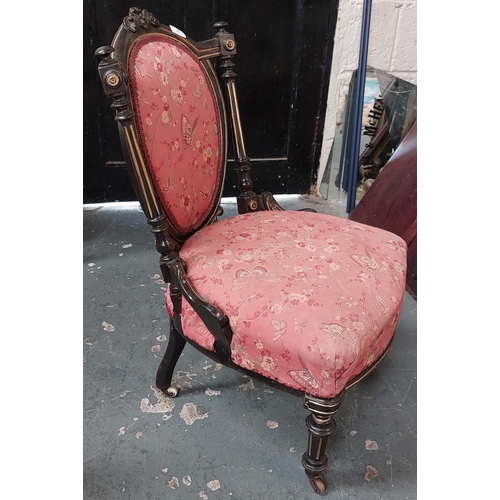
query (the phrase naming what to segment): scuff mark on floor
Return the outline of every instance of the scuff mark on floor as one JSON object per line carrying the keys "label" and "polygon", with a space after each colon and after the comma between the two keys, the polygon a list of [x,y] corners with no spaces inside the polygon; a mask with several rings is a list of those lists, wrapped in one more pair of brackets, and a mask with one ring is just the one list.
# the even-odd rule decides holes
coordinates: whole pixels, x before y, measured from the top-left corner
{"label": "scuff mark on floor", "polygon": [[219,480],[213,480],[209,482],[208,481],[207,486],[208,488],[213,491],[220,489],[220,484]]}
{"label": "scuff mark on floor", "polygon": [[125,433],[125,426],[124,426],[120,428],[119,431],[119,435],[124,435]]}
{"label": "scuff mark on floor", "polygon": [[160,391],[160,390],[153,386],[150,386],[154,394],[158,401],[153,405],[148,398],[141,399],[140,408],[142,412],[151,413],[164,413],[162,419],[166,421],[172,416],[172,412],[175,406],[175,402]]}
{"label": "scuff mark on floor", "polygon": [[131,243],[126,244],[122,245],[122,248],[129,248],[133,246]]}
{"label": "scuff mark on floor", "polygon": [[192,481],[190,476],[188,475],[187,475],[182,478],[183,485],[184,484],[188,486],[191,485]]}
{"label": "scuff mark on floor", "polygon": [[296,447],[292,447],[288,450],[292,453],[295,453],[297,451]]}
{"label": "scuff mark on floor", "polygon": [[203,500],[208,500],[208,496],[206,495],[205,491],[200,491],[199,493],[199,497]]}
{"label": "scuff mark on floor", "polygon": [[203,376],[204,376],[208,378],[215,379],[216,379],[214,372],[219,370],[224,366],[218,363],[214,365],[210,364],[202,368],[203,371],[198,375]]}
{"label": "scuff mark on floor", "polygon": [[158,335],[160,336],[156,337],[156,340],[160,342],[166,341],[167,339],[166,335]]}
{"label": "scuff mark on floor", "polygon": [[352,436],[355,436],[357,433],[357,431],[353,430],[352,431],[351,430],[349,434]]}
{"label": "scuff mark on floor", "polygon": [[104,321],[102,322],[103,330],[110,332],[111,332],[115,331],[115,327],[112,325]]}
{"label": "scuff mark on floor", "polygon": [[183,419],[187,425],[192,425],[196,420],[200,420],[208,417],[208,412],[202,404],[195,405],[192,403],[185,403],[179,415]]}
{"label": "scuff mark on floor", "polygon": [[174,374],[172,379],[185,377],[191,380],[196,377],[197,377],[197,375],[196,373],[192,373],[180,370],[175,374]]}
{"label": "scuff mark on floor", "polygon": [[151,351],[155,356],[156,357],[156,354],[161,352],[161,346],[159,345],[155,345],[151,347]]}
{"label": "scuff mark on floor", "polygon": [[371,441],[373,440],[366,439],[365,442],[365,448],[368,450],[378,450],[378,445],[376,441]]}
{"label": "scuff mark on floor", "polygon": [[248,381],[250,382],[244,383],[239,385],[238,389],[245,391],[250,389],[251,390],[255,389],[255,386],[253,380]]}
{"label": "scuff mark on floor", "polygon": [[172,477],[170,481],[167,482],[167,484],[170,488],[175,489],[177,489],[179,486],[179,482],[178,478],[174,476],[175,477]]}
{"label": "scuff mark on floor", "polygon": [[392,488],[394,486],[393,479],[393,472],[392,457],[392,453],[390,449],[390,445],[388,443],[386,446],[390,457],[387,461],[386,459],[386,466],[387,464],[390,468],[390,472],[391,484]]}
{"label": "scuff mark on floor", "polygon": [[138,439],[141,437],[143,433],[140,431],[138,431],[135,436],[136,436],[137,440]]}
{"label": "scuff mark on floor", "polygon": [[217,390],[213,390],[209,388],[208,388],[205,390],[205,394],[209,396],[217,396],[221,394],[221,391]]}
{"label": "scuff mark on floor", "polygon": [[379,475],[379,471],[374,467],[370,465],[366,466],[366,472],[364,476],[364,479],[369,482],[372,479],[378,476]]}
{"label": "scuff mark on floor", "polygon": [[184,388],[192,388],[192,384],[191,381],[198,376],[197,375],[197,374],[184,371],[178,371],[173,375],[172,380],[172,384],[175,384],[180,386]]}
{"label": "scuff mark on floor", "polygon": [[91,346],[96,344],[97,342],[97,340],[93,338],[89,337],[90,338],[86,338],[84,341],[85,344]]}

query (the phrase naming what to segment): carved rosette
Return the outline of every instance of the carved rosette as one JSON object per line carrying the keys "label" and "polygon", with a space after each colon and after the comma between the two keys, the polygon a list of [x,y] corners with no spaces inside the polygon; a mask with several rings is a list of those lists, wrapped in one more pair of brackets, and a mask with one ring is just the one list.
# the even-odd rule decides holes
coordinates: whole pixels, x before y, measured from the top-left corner
{"label": "carved rosette", "polygon": [[124,18],[123,22],[123,26],[129,31],[135,34],[139,28],[148,29],[150,26],[156,28],[160,26],[160,23],[151,13],[144,9],[142,10],[136,7],[129,8],[129,15]]}
{"label": "carved rosette", "polygon": [[131,104],[127,91],[125,77],[121,64],[110,56],[115,49],[111,46],[104,46],[99,48],[95,51],[95,55],[102,58],[98,66],[98,70],[103,86],[104,93],[113,99],[111,106],[116,112],[115,120],[121,121],[130,119],[133,115]]}

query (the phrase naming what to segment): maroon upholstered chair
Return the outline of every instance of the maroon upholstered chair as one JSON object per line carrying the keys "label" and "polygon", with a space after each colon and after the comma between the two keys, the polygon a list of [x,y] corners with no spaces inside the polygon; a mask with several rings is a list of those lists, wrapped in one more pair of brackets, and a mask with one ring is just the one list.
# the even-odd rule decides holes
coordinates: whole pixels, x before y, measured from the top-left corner
{"label": "maroon upholstered chair", "polygon": [[[163,277],[168,286],[166,303],[171,325],[168,346],[156,376],[156,386],[168,396],[176,397],[180,389],[172,384],[173,371],[186,342],[217,362],[300,395],[309,414],[306,423],[310,439],[301,461],[315,492],[323,492],[326,486],[322,475],[327,466],[326,445],[335,425],[333,417],[349,388],[375,368],[388,351],[401,310],[405,287],[406,243],[390,232],[341,218],[304,211],[283,211],[270,193],[254,194],[249,174],[249,165],[239,114],[232,60],[237,51],[234,36],[226,31],[226,23],[216,23],[217,32],[212,39],[197,43],[162,24],[148,11],[131,8],[110,45],[96,51],[102,58],[98,69],[105,93],[112,98],[128,171],[136,193],[156,239]],[[232,129],[240,191],[237,216],[218,220],[226,167],[227,129]],[[219,58],[224,94],[210,59]]]}

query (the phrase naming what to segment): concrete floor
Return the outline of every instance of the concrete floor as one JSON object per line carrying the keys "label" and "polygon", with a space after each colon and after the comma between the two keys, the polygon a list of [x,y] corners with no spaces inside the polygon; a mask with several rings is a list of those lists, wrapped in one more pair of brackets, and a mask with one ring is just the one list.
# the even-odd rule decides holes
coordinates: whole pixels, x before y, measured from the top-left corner
{"label": "concrete floor", "polygon": [[[169,319],[164,309],[164,284],[159,278],[158,255],[154,247],[154,238],[138,205],[84,205],[84,287],[83,364],[84,374],[83,405],[84,416],[83,499],[236,499],[240,500],[317,499],[301,466],[301,455],[306,446],[307,434],[304,421],[307,414],[299,397],[274,389],[214,363],[187,344],[176,368],[176,379],[183,390],[174,400],[163,397],[153,387],[156,371],[164,351],[169,329]],[[393,344],[388,355],[374,373],[350,389],[336,418],[338,428],[328,444],[329,467],[325,475],[328,486],[325,499],[412,500],[417,498],[417,423],[416,380],[417,360],[416,301],[407,293]],[[279,201],[287,209],[312,207],[320,212],[343,216],[344,205],[329,202],[313,203],[300,197],[285,197]],[[223,205],[226,216],[237,212],[231,200]]]}

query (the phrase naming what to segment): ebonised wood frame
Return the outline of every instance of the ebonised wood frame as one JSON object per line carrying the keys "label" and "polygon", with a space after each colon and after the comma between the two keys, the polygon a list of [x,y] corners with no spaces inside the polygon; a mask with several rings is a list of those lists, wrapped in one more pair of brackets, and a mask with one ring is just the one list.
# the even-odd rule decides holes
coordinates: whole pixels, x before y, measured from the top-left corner
{"label": "ebonised wood frame", "polygon": [[[111,105],[115,110],[120,138],[131,182],[156,240],[156,248],[160,255],[159,261],[164,281],[170,284],[170,294],[174,309],[174,316],[171,320],[168,347],[156,374],[156,386],[168,396],[175,397],[180,389],[172,384],[172,375],[186,342],[215,361],[286,391],[294,393],[304,398],[304,406],[310,413],[306,420],[309,438],[307,450],[302,456],[302,465],[315,492],[322,493],[327,488],[322,474],[327,467],[326,449],[328,440],[335,427],[334,416],[344,398],[346,390],[370,373],[387,353],[388,349],[364,372],[353,379],[336,398],[322,399],[295,390],[240,367],[231,361],[231,345],[232,333],[227,316],[216,307],[203,299],[192,286],[187,276],[186,267],[179,255],[179,250],[192,233],[182,234],[177,231],[168,219],[162,207],[147,168],[144,154],[140,143],[128,81],[128,59],[134,43],[141,37],[153,34],[161,34],[181,43],[196,56],[206,69],[217,97],[220,115],[222,119],[223,150],[221,167],[225,172],[227,157],[227,126],[225,96],[227,100],[236,156],[235,169],[238,174],[240,194],[237,199],[239,213],[247,213],[262,210],[283,210],[269,191],[257,196],[252,190],[253,185],[250,175],[250,162],[247,155],[241,123],[236,90],[233,58],[236,53],[236,43],[233,34],[226,31],[227,23],[219,22],[213,26],[217,31],[213,38],[197,43],[174,33],[169,26],[162,25],[150,12],[133,7],[123,21],[110,46],[99,47],[95,54],[102,57],[98,69],[105,94],[114,100]],[[182,297],[193,307],[215,339],[213,352],[201,348],[184,335],[181,324],[181,303]],[[201,226],[214,222],[222,213],[220,202],[222,181],[218,191],[218,201]],[[214,70],[209,60],[218,57],[220,76],[226,90],[224,96]]]}

